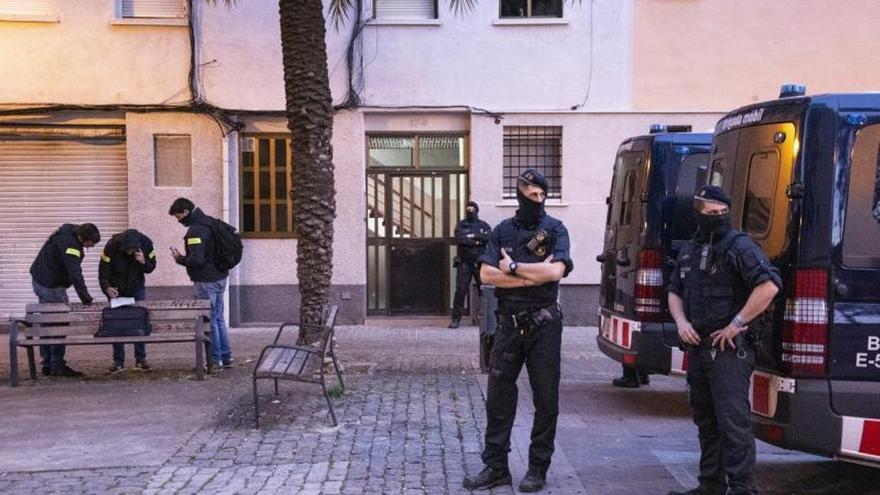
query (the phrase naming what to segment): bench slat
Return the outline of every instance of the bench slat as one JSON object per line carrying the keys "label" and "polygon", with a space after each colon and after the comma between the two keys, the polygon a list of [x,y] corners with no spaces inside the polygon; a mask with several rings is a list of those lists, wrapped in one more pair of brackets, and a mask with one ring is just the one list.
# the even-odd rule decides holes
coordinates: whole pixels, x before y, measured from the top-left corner
{"label": "bench slat", "polygon": [[136,343],[141,342],[150,343],[194,342],[194,335],[177,334],[166,334],[158,335],[154,334],[149,336],[127,337],[110,337],[98,338],[91,336],[76,336],[53,340],[45,339],[24,340],[17,343],[22,347],[30,347],[42,345],[60,344],[69,345],[86,345],[101,344],[124,343]]}
{"label": "bench slat", "polygon": [[272,348],[269,352],[264,358],[259,368],[258,372],[263,373],[267,373],[274,368],[275,364],[282,358],[284,349],[276,348]]}
{"label": "bench slat", "polygon": [[[97,302],[87,306],[80,303],[31,303],[26,305],[26,313],[47,313],[75,311],[80,312],[99,312],[110,304],[106,302]],[[144,307],[150,310],[206,310],[210,311],[210,300],[188,300],[184,299],[174,300],[149,300],[139,301],[135,304]]]}
{"label": "bench slat", "polygon": [[[37,313],[31,313],[26,316],[26,321],[33,323],[70,323],[97,322],[101,321],[101,312],[77,312]],[[199,317],[203,317],[210,318],[210,310],[206,311],[201,309],[195,310],[156,310],[150,311],[149,316],[151,322],[171,320],[194,320]]]}
{"label": "bench slat", "polygon": [[[98,323],[91,324],[60,326],[54,325],[50,326],[36,325],[30,328],[24,326],[20,332],[21,338],[31,337],[54,336],[87,335],[92,335],[98,331]],[[152,333],[156,334],[175,333],[186,333],[192,335],[196,325],[195,321],[186,320],[184,321],[152,322]],[[206,333],[209,333],[209,328],[206,324]]]}
{"label": "bench slat", "polygon": [[[316,362],[321,361],[318,359],[310,359],[313,355],[311,353],[297,349],[281,348],[273,348],[266,354],[257,371],[257,376],[289,376],[310,375]],[[310,362],[313,366],[307,367]]]}

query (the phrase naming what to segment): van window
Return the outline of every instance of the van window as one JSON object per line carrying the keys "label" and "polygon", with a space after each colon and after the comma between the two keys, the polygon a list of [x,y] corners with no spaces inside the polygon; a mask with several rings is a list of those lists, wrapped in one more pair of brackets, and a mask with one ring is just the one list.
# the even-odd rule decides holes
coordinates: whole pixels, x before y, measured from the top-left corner
{"label": "van window", "polygon": [[669,236],[674,240],[682,240],[689,239],[696,228],[695,220],[693,213],[694,197],[698,188],[706,183],[708,171],[708,152],[689,153],[682,161],[675,189],[675,204],[670,225]]}
{"label": "van window", "polygon": [[621,207],[621,214],[619,220],[619,225],[624,226],[631,225],[633,209],[635,208],[636,186],[636,177],[637,171],[630,169],[627,173],[624,179],[623,191]]}
{"label": "van window", "polygon": [[752,153],[749,163],[748,178],[743,213],[745,231],[754,238],[759,239],[766,238],[770,228],[778,176],[780,160],[779,153],[774,149]]}
{"label": "van window", "polygon": [[880,223],[872,213],[878,202],[877,192],[880,185],[880,158],[877,153],[880,148],[880,124],[875,124],[861,129],[858,133],[853,148],[845,217],[843,245],[843,262],[846,266],[860,268],[880,268]]}

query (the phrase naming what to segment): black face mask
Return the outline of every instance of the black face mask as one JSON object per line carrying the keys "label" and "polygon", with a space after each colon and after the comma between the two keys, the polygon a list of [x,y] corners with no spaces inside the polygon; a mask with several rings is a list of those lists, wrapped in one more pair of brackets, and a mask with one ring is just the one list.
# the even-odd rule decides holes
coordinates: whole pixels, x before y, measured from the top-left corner
{"label": "black face mask", "polygon": [[478,214],[476,211],[470,212],[471,211],[466,211],[466,215],[465,216],[467,220],[472,221],[476,221],[478,218]]}
{"label": "black face mask", "polygon": [[697,226],[697,239],[705,242],[711,238],[718,239],[729,231],[731,227],[729,213],[725,213],[720,215],[709,215],[698,213],[696,214]]}
{"label": "black face mask", "polygon": [[544,214],[544,203],[542,202],[538,203],[533,201],[526,196],[517,188],[517,199],[519,208],[516,213],[516,218],[526,225],[535,225]]}
{"label": "black face mask", "polygon": [[185,226],[190,226],[191,222],[191,214],[188,215],[179,220],[179,223]]}

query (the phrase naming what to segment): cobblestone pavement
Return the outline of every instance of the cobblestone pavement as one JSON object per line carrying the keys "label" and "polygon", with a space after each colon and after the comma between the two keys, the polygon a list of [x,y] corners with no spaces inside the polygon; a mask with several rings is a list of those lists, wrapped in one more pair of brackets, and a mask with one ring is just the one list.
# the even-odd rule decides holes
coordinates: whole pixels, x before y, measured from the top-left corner
{"label": "cobblestone pavement", "polygon": [[[461,488],[462,477],[481,469],[482,429],[485,425],[483,398],[484,377],[476,369],[476,334],[473,329],[451,332],[439,329],[410,329],[345,327],[338,333],[340,354],[346,366],[346,390],[333,399],[341,426],[330,427],[327,405],[316,385],[282,383],[280,396],[274,396],[270,381],[260,386],[262,429],[254,429],[249,363],[215,378],[226,398],[210,404],[217,413],[181,440],[179,446],[155,465],[107,467],[0,472],[0,493],[7,494],[196,494],[450,494],[469,493]],[[562,395],[557,451],[549,476],[552,483],[566,478],[544,493],[559,494],[665,493],[694,483],[699,450],[681,379],[655,376],[650,386],[639,390],[619,390],[608,384],[620,369],[596,350],[594,329],[568,329],[564,338]],[[831,461],[759,444],[759,480],[763,494],[795,494],[880,493],[880,470]],[[235,329],[233,344],[243,362],[259,348],[272,332]],[[530,409],[524,392],[514,433],[512,465],[527,446]],[[85,387],[121,388],[118,382],[84,383]],[[512,486],[477,493],[513,494]],[[49,383],[33,387],[74,388],[70,383]],[[59,441],[78,442],[75,433]],[[147,378],[141,386],[152,386]]]}

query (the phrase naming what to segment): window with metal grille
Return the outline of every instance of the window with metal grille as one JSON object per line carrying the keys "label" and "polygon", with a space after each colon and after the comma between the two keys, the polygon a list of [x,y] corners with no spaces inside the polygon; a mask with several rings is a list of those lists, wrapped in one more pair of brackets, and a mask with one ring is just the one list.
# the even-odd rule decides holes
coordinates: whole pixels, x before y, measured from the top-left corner
{"label": "window with metal grille", "polygon": [[559,18],[563,17],[563,4],[562,0],[500,0],[500,18]]}
{"label": "window with metal grille", "polygon": [[120,0],[119,9],[122,18],[149,18],[172,19],[182,19],[186,17],[187,13],[186,0]]}
{"label": "window with metal grille", "polygon": [[160,187],[191,187],[192,179],[191,137],[187,135],[154,135],[154,185]]}
{"label": "window with metal grille", "polygon": [[544,175],[548,183],[547,198],[561,198],[561,170],[562,126],[505,126],[503,132],[503,198],[511,199],[516,197],[517,177],[527,169],[532,168]]}
{"label": "window with metal grille", "polygon": [[378,19],[399,20],[410,20],[437,19],[437,4],[436,0],[374,0],[374,18]]}
{"label": "window with metal grille", "polygon": [[368,135],[368,168],[464,168],[467,163],[466,136],[435,134],[415,135]]}
{"label": "window with metal grille", "polygon": [[290,138],[283,136],[245,136],[241,142],[241,174],[240,178],[241,232],[243,237],[258,238],[290,238],[294,236],[291,191],[292,187],[291,183],[292,161],[290,155]]}

